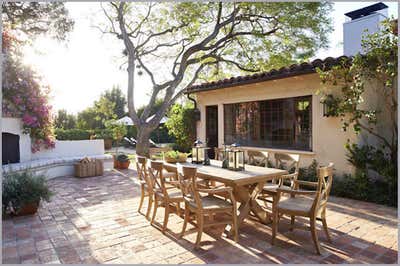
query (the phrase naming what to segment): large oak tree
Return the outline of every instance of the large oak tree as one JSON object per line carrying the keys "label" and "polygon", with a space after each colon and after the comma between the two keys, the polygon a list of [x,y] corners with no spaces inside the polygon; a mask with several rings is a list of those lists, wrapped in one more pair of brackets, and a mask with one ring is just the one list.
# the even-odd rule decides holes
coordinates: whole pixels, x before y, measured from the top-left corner
{"label": "large oak tree", "polygon": [[[124,43],[128,77],[128,86],[127,90],[129,115],[138,127],[137,146],[137,153],[147,155],[149,145],[148,139],[151,132],[156,128],[166,111],[185,90],[199,80],[211,80],[224,77],[228,75],[262,71],[307,59],[315,54],[317,50],[327,45],[327,34],[332,30],[329,15],[332,6],[328,2],[316,3],[217,3],[131,3],[117,2],[103,7],[108,26],[99,27],[103,33],[111,33]],[[149,103],[139,117],[134,102],[134,89],[152,89]],[[137,77],[142,74],[147,75],[150,81],[149,88],[135,88]],[[151,120],[147,121],[157,97],[163,97],[163,103]]]}

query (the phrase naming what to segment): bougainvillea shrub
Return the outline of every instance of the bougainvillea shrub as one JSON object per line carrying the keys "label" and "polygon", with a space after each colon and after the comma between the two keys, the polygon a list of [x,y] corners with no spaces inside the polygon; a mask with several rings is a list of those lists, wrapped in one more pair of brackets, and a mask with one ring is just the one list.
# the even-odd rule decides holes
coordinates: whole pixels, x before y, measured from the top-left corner
{"label": "bougainvillea shrub", "polygon": [[23,125],[24,134],[30,134],[32,141],[32,152],[36,152],[43,148],[48,149],[54,147],[55,141],[52,122],[51,107],[48,96],[50,91],[48,86],[44,86],[39,76],[30,67],[23,64],[21,58],[21,54],[19,50],[21,42],[7,30],[3,28],[2,39],[2,51],[3,55],[2,76],[2,90],[3,94],[2,107],[2,113],[3,117],[10,117],[21,118]]}

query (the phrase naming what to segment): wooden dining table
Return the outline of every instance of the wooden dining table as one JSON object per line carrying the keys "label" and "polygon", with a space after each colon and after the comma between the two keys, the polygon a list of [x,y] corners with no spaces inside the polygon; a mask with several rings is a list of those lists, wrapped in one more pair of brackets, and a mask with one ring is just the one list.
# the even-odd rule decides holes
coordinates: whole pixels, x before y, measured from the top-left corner
{"label": "wooden dining table", "polygon": [[[227,186],[232,187],[235,200],[240,203],[238,210],[238,227],[247,218],[251,212],[258,218],[261,223],[268,224],[272,222],[272,214],[260,206],[256,199],[262,190],[266,182],[285,174],[289,173],[285,170],[248,165],[245,165],[245,169],[240,171],[235,171],[224,168],[222,168],[222,161],[210,160],[210,165],[194,164],[187,162],[180,165],[188,165],[197,167],[197,175],[199,178],[211,181],[217,181],[223,183]],[[170,172],[176,172],[179,164],[168,163],[164,162],[164,169]]]}

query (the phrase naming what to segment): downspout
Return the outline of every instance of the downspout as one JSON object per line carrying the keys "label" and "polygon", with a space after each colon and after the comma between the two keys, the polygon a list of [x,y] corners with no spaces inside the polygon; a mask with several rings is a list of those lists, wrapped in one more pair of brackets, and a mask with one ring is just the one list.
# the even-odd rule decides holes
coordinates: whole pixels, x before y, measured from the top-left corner
{"label": "downspout", "polygon": [[189,93],[187,94],[187,98],[193,102],[194,104],[194,109],[197,109],[197,103],[195,99],[191,97]]}

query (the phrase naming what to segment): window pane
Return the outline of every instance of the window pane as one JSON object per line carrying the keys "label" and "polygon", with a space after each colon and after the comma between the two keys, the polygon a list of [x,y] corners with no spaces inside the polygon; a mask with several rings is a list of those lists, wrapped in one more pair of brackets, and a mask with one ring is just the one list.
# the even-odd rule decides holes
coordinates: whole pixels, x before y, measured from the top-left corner
{"label": "window pane", "polygon": [[311,100],[311,96],[271,100],[229,104],[224,105],[224,140],[227,145],[236,142],[246,146],[280,148],[307,150],[311,150]]}

